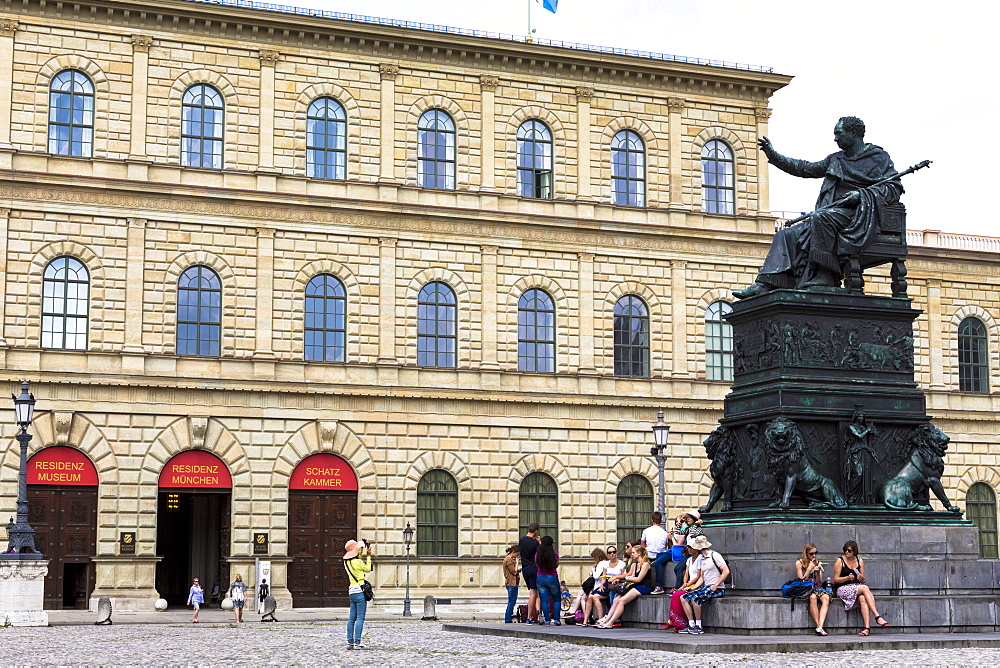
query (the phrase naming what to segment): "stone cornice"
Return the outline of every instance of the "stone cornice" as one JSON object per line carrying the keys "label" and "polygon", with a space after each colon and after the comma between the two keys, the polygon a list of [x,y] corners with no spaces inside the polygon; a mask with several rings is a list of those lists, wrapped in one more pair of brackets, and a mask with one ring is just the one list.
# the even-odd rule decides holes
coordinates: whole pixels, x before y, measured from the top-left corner
{"label": "stone cornice", "polygon": [[410,211],[400,211],[398,205],[383,211],[376,208],[376,202],[356,202],[342,209],[333,208],[325,198],[313,197],[289,204],[288,195],[282,195],[282,202],[265,199],[258,193],[232,190],[231,197],[207,197],[177,192],[177,187],[163,190],[150,183],[144,191],[110,189],[105,182],[73,186],[63,180],[59,183],[31,184],[0,181],[0,201],[14,208],[45,208],[52,205],[87,208],[99,207],[105,216],[117,214],[126,219],[140,213],[148,219],[147,227],[157,228],[157,212],[167,221],[173,221],[178,213],[201,218],[198,223],[247,228],[247,234],[254,234],[262,220],[273,222],[276,227],[297,230],[305,226],[316,232],[315,225],[330,225],[330,233],[350,232],[382,237],[384,243],[395,243],[395,238],[384,236],[389,232],[402,237],[412,233],[420,236],[437,235],[454,239],[465,238],[471,244],[507,239],[519,246],[529,243],[557,244],[572,252],[571,246],[598,249],[603,246],[612,254],[628,251],[666,252],[707,257],[747,258],[747,264],[757,264],[767,248],[744,234],[729,240],[721,239],[718,230],[702,230],[704,236],[686,226],[677,228],[650,224],[626,230],[625,226],[606,221],[583,225],[580,220],[555,217],[507,215],[491,212],[479,212],[479,219],[468,216],[465,208],[455,211],[417,207]]}
{"label": "stone cornice", "polygon": [[257,49],[262,42],[287,52],[299,50],[320,58],[340,55],[351,58],[361,55],[384,61],[409,61],[422,64],[489,70],[510,78],[544,75],[573,83],[601,83],[617,87],[631,87],[751,100],[764,100],[792,79],[784,75],[535,44],[413,29],[179,0],[158,0],[153,12],[146,0],[84,0],[74,3],[71,18],[63,4],[36,0],[26,0],[16,8],[23,21],[28,17],[38,17],[41,23],[98,24],[118,32],[163,33],[165,39],[183,39],[184,34],[215,42],[243,42],[242,48]]}

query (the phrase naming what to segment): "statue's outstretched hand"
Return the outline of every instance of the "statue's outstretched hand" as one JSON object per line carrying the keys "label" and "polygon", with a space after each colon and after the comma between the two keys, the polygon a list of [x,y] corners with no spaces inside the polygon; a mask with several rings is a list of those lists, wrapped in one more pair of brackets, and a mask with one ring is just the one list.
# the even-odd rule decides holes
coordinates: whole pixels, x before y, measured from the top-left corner
{"label": "statue's outstretched hand", "polygon": [[859,192],[855,190],[851,192],[842,199],[842,203],[845,205],[856,205],[860,200],[860,196]]}
{"label": "statue's outstretched hand", "polygon": [[760,149],[769,157],[774,153],[773,145],[772,144],[768,137],[765,136],[758,139],[758,144]]}

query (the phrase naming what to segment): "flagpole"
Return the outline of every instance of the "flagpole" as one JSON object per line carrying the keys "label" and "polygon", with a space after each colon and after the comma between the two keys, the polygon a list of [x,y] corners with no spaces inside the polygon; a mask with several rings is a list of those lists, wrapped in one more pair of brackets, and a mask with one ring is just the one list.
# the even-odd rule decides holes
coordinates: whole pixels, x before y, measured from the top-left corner
{"label": "flagpole", "polygon": [[534,0],[527,0],[528,8],[528,25],[527,36],[525,42],[529,43],[533,42],[531,22],[531,7]]}

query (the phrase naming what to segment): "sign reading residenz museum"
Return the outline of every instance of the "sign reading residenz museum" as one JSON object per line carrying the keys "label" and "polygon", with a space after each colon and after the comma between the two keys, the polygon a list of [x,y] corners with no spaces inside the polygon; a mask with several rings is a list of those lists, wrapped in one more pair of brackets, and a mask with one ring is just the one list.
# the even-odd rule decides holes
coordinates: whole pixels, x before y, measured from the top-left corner
{"label": "sign reading residenz museum", "polygon": [[34,485],[57,485],[98,486],[98,478],[97,471],[85,454],[73,448],[58,446],[43,449],[34,455],[28,462],[27,479],[27,484]]}

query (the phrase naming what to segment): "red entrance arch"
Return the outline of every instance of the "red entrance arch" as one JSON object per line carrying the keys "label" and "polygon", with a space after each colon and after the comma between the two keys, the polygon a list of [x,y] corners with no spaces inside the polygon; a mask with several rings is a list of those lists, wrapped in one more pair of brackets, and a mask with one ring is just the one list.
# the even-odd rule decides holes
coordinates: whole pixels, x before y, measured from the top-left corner
{"label": "red entrance arch", "polygon": [[164,467],[159,477],[159,487],[168,488],[232,489],[232,479],[226,464],[217,456],[206,451],[196,450],[190,450],[182,452],[170,459]]}
{"label": "red entrance arch", "polygon": [[289,481],[289,556],[293,558],[289,568],[288,586],[293,596],[293,605],[297,607],[319,607],[347,605],[347,590],[349,585],[342,561],[344,542],[357,537],[357,500],[358,480],[351,466],[340,457],[327,453],[316,453],[302,460],[295,468]]}
{"label": "red entrance arch", "polygon": [[85,454],[76,448],[64,446],[51,446],[36,452],[28,461],[27,472],[29,520],[35,531],[36,546],[50,562],[44,590],[44,607],[49,609],[70,608],[85,609],[95,585],[95,570],[90,560],[96,553],[96,533],[99,477],[95,466]]}

